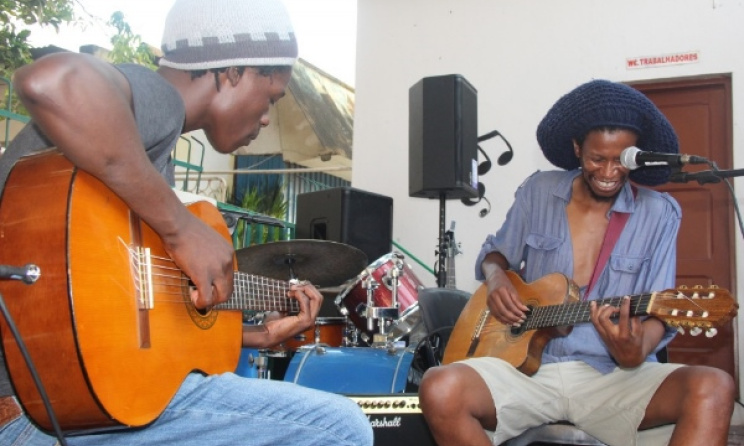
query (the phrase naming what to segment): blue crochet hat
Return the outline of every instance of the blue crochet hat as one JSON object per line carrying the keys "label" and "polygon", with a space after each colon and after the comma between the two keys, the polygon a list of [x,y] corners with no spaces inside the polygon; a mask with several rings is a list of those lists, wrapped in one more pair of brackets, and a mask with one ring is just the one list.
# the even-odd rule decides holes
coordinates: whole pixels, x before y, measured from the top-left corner
{"label": "blue crochet hat", "polygon": [[[631,130],[638,134],[637,147],[644,151],[668,153],[679,153],[678,140],[675,132],[669,121],[647,97],[630,86],[604,80],[594,80],[579,86],[559,99],[548,112],[538,126],[537,131],[538,142],[546,158],[554,165],[567,170],[571,170],[579,167],[579,161],[574,152],[573,139],[583,139],[590,130],[606,126],[623,128]],[[671,172],[669,167],[640,167],[630,172],[629,176],[631,180],[642,185],[653,186],[667,182]]]}

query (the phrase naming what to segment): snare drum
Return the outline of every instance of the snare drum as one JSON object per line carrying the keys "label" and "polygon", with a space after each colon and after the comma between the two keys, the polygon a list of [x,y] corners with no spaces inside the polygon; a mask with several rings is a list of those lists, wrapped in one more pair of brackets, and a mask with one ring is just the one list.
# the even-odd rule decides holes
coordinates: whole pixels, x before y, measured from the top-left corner
{"label": "snare drum", "polygon": [[394,350],[366,347],[351,347],[331,348],[307,346],[299,349],[291,360],[284,377],[284,381],[292,382],[307,387],[343,394],[381,394],[405,392],[410,368],[413,360],[413,352],[408,350]]}
{"label": "snare drum", "polygon": [[313,344],[320,344],[333,347],[340,347],[345,344],[344,342],[347,332],[347,317],[317,317],[315,323],[315,325],[307,330],[298,334],[282,343],[286,349],[293,351],[304,345]]}
{"label": "snare drum", "polygon": [[357,328],[371,336],[374,334],[369,328],[366,315],[368,300],[367,282],[371,279],[377,285],[372,294],[372,306],[380,308],[392,308],[394,282],[395,284],[394,269],[400,264],[403,268],[398,270],[397,285],[397,307],[400,314],[417,302],[419,289],[423,288],[423,284],[403,260],[403,255],[396,253],[390,253],[377,260],[359,274],[355,280],[349,282],[338,296],[335,302],[342,314],[347,314]]}

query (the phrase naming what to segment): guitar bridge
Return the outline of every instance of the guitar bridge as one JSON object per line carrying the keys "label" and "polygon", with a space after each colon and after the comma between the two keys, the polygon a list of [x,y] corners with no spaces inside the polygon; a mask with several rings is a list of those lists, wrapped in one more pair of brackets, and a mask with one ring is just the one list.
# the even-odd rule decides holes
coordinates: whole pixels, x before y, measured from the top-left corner
{"label": "guitar bridge", "polygon": [[480,341],[481,334],[484,327],[490,315],[490,310],[485,309],[481,314],[473,334],[471,338],[471,343],[466,355],[468,357],[473,357]]}
{"label": "guitar bridge", "polygon": [[134,276],[137,281],[137,302],[139,310],[151,310],[154,306],[154,294],[152,280],[152,265],[150,248],[135,247],[134,251],[135,253],[134,268],[135,272]]}

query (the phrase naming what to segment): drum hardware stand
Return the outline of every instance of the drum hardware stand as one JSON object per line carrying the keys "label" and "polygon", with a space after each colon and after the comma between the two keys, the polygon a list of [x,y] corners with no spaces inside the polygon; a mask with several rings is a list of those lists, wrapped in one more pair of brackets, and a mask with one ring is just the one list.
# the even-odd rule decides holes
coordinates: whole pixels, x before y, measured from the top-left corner
{"label": "drum hardware stand", "polygon": [[374,292],[379,286],[372,276],[365,277],[363,281],[363,286],[366,290],[367,294],[367,304],[363,314],[367,320],[367,328],[370,332],[374,330],[375,319],[378,320],[378,333],[373,334],[372,347],[383,347],[388,345],[388,335],[386,331],[389,324],[399,316],[398,295],[398,288],[400,273],[403,267],[402,259],[397,256],[393,267],[388,273],[389,275],[383,280],[387,283],[388,279],[391,292],[391,306],[387,307],[374,307]]}
{"label": "drum hardware stand", "polygon": [[344,330],[342,341],[342,347],[358,346],[359,338],[359,332],[352,322],[347,319],[346,322],[346,326]]}
{"label": "drum hardware stand", "polygon": [[270,373],[268,369],[268,356],[259,353],[255,358],[252,354],[249,358],[249,363],[256,367],[257,373],[257,378],[262,379],[270,379]]}
{"label": "drum hardware stand", "polygon": [[311,345],[312,349],[317,353],[315,354],[321,355],[325,354],[327,352],[326,348],[329,345],[325,344],[318,344]]}
{"label": "drum hardware stand", "polygon": [[291,283],[300,283],[295,273],[293,266],[296,262],[295,256],[292,254],[287,254],[283,260],[283,263],[288,266],[290,280],[288,281]]}
{"label": "drum hardware stand", "polygon": [[329,345],[325,343],[320,343],[320,326],[316,325],[314,331],[314,342],[312,345],[315,350],[317,354],[326,354],[326,347],[329,347]]}
{"label": "drum hardware stand", "polygon": [[320,343],[320,326],[316,324],[314,330],[314,344],[319,345]]}

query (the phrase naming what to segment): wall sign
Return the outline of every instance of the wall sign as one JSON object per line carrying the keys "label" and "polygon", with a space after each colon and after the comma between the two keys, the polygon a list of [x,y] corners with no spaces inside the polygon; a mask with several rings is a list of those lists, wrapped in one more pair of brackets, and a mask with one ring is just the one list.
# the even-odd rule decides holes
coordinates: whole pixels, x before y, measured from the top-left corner
{"label": "wall sign", "polygon": [[684,52],[661,55],[651,56],[634,57],[626,59],[626,68],[631,69],[650,68],[673,65],[696,63],[700,60],[700,51],[690,51],[688,52]]}

